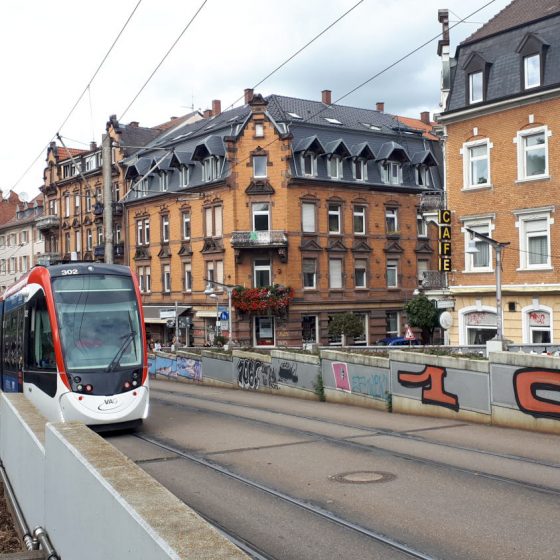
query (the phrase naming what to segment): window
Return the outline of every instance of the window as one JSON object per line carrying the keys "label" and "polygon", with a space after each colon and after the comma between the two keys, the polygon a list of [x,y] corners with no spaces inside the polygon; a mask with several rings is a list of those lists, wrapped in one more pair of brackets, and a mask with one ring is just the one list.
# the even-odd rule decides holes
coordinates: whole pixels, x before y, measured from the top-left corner
{"label": "window", "polygon": [[98,226],[97,229],[97,243],[98,245],[102,245],[104,243],[103,228],[102,226]]}
{"label": "window", "polygon": [[387,263],[386,275],[387,279],[387,288],[394,288],[398,287],[398,262],[395,260],[388,260]]}
{"label": "window", "polygon": [[264,137],[264,125],[261,123],[256,123],[255,126],[255,137],[261,138],[259,137]]}
{"label": "window", "polygon": [[324,117],[324,118],[328,123],[333,124],[341,125],[342,123],[338,119],[334,118]]}
{"label": "window", "polygon": [[187,187],[189,184],[190,178],[190,174],[189,167],[181,164],[180,169],[180,187]]}
{"label": "window", "polygon": [[113,201],[116,202],[120,201],[121,197],[121,190],[120,185],[118,182],[114,183],[113,184]]}
{"label": "window", "polygon": [[548,176],[548,149],[547,138],[550,133],[545,126],[537,129],[532,129],[518,133],[517,139],[518,151],[518,179],[522,180],[527,179],[536,179]]}
{"label": "window", "polygon": [[362,321],[363,325],[363,331],[361,335],[354,337],[352,343],[357,346],[361,345],[363,346],[367,346],[368,336],[368,326],[369,328],[368,315],[365,313],[355,313],[356,316]]}
{"label": "window", "polygon": [[183,239],[185,240],[189,240],[191,236],[191,217],[190,212],[183,212],[182,215],[182,229]]}
{"label": "window", "polygon": [[252,225],[253,231],[266,231],[270,230],[270,205],[267,203],[253,203],[252,206],[252,217],[253,223]]}
{"label": "window", "polygon": [[81,252],[82,248],[81,246],[82,236],[81,230],[77,230],[76,232],[75,230],[75,249],[77,252]]}
{"label": "window", "polygon": [[66,232],[64,238],[64,245],[65,253],[70,253],[71,249],[70,238],[70,233],[68,232]]}
{"label": "window", "polygon": [[316,155],[313,153],[302,153],[301,158],[301,164],[304,176],[309,176],[309,177],[317,175],[317,166]]}
{"label": "window", "polygon": [[368,179],[367,166],[367,162],[364,158],[359,158],[354,160],[353,164],[354,178],[358,181],[365,181]]}
{"label": "window", "polygon": [[[206,278],[211,281],[214,281],[222,285],[224,281],[223,272],[223,261],[206,261]],[[219,285],[214,287],[215,291],[221,291],[224,289]]]}
{"label": "window", "polygon": [[219,157],[211,156],[204,159],[202,163],[203,165],[203,181],[208,182],[217,179],[219,174],[218,168],[219,166]]}
{"label": "window", "polygon": [[400,333],[400,325],[399,312],[395,311],[387,311],[385,315],[386,325],[386,337],[398,337]]}
{"label": "window", "polygon": [[86,231],[86,249],[87,251],[91,251],[93,246],[93,236],[91,228]]}
{"label": "window", "polygon": [[267,178],[267,156],[260,155],[258,156],[253,156],[253,178]]}
{"label": "window", "polygon": [[91,190],[86,190],[85,196],[85,200],[86,212],[91,212],[92,208]]}
{"label": "window", "polygon": [[120,223],[117,223],[114,228],[114,240],[115,244],[117,244],[121,243],[122,239],[122,227]]}
{"label": "window", "polygon": [[222,206],[213,206],[205,208],[205,219],[206,237],[222,237]]}
{"label": "window", "polygon": [[169,241],[169,216],[164,214],[161,218],[161,234],[162,238],[161,239],[163,243],[168,243]]}
{"label": "window", "polygon": [[302,266],[303,274],[303,285],[304,289],[316,289],[317,273],[317,260],[313,258],[304,258]]}
{"label": "window", "polygon": [[303,315],[302,318],[302,339],[303,343],[318,343],[318,316],[314,315]]}
{"label": "window", "polygon": [[[492,248],[489,243],[475,236],[471,240],[471,234],[465,231],[465,270],[472,272],[485,272],[492,271]],[[474,223],[465,222],[464,226],[490,238],[491,236],[491,223],[488,221],[485,223],[480,222]],[[469,244],[474,246],[479,251],[475,253],[467,253],[466,250],[469,246]]]}
{"label": "window", "polygon": [[495,336],[497,331],[496,311],[489,308],[471,311],[465,310],[460,312],[460,324],[463,323],[465,335],[461,333],[464,341],[461,341],[461,344],[476,345],[484,344]]}
{"label": "window", "polygon": [[381,178],[384,183],[389,184],[393,184],[397,185],[402,184],[402,168],[401,164],[397,162],[387,161],[381,165]]}
{"label": "window", "polygon": [[328,176],[332,179],[341,179],[343,176],[343,169],[342,160],[339,156],[333,155],[327,161],[327,168]]}
{"label": "window", "polygon": [[74,215],[78,215],[80,212],[80,199],[81,197],[79,193],[78,193],[74,195]]}
{"label": "window", "polygon": [[316,233],[316,207],[314,203],[307,203],[303,202],[302,205],[302,231],[305,233]]}
{"label": "window", "polygon": [[137,246],[145,245],[149,245],[150,241],[150,234],[149,229],[150,227],[149,222],[149,218],[145,218],[137,221]]}
{"label": "window", "polygon": [[329,234],[341,234],[341,209],[340,205],[336,204],[329,204],[328,209],[328,230]]}
{"label": "window", "polygon": [[523,214],[519,216],[519,220],[516,224],[520,232],[520,263],[521,269],[542,269],[551,267],[550,248],[550,224],[551,222],[549,213],[540,213],[536,214]]}
{"label": "window", "polygon": [[470,188],[490,185],[489,172],[489,150],[492,146],[487,140],[483,140],[465,144],[462,148],[464,172],[464,188]]}
{"label": "window", "polygon": [[429,167],[425,165],[420,165],[415,168],[416,184],[420,186],[423,186],[427,187],[431,185],[431,183]]}
{"label": "window", "polygon": [[22,261],[21,272],[23,273],[27,272],[29,269],[29,258],[28,256],[24,256],[22,257]]}
{"label": "window", "polygon": [[355,262],[354,268],[355,288],[367,288],[367,259],[356,259]]}
{"label": "window", "polygon": [[170,265],[167,264],[163,266],[163,292],[168,294],[171,290],[171,280]]}
{"label": "window", "polygon": [[385,212],[386,220],[386,234],[392,234],[398,232],[398,210],[395,208],[387,208]]}
{"label": "window", "polygon": [[166,172],[162,171],[159,174],[159,190],[162,191],[167,191],[168,189],[168,175]]}
{"label": "window", "polygon": [[256,259],[254,262],[254,287],[265,287],[271,285],[271,264],[269,259]]}
{"label": "window", "polygon": [[329,259],[329,285],[330,289],[343,289],[342,264],[342,259]]}
{"label": "window", "polygon": [[524,57],[523,62],[524,81],[524,85],[525,89],[528,89],[542,85],[541,84],[541,71],[540,54],[534,54],[529,56]]}
{"label": "window", "polygon": [[535,306],[523,309],[523,342],[531,344],[550,344],[552,340],[552,336],[551,327],[552,323],[551,318],[552,310],[544,306]]}
{"label": "window", "polygon": [[427,223],[424,217],[421,213],[417,213],[417,236],[420,237],[427,237],[428,235],[427,227]]}
{"label": "window", "polygon": [[187,292],[191,292],[192,290],[192,264],[190,263],[185,263],[184,266],[184,291]]}
{"label": "window", "polygon": [[21,232],[21,243],[24,244],[28,243],[28,231],[25,230]]}
{"label": "window", "polygon": [[483,100],[483,72],[475,72],[470,74],[469,75],[469,101],[471,104],[479,102]]}
{"label": "window", "polygon": [[427,273],[429,269],[429,260],[423,259],[419,259],[417,262],[417,273],[418,283],[421,287],[423,285],[425,278],[425,274],[423,273]]}
{"label": "window", "polygon": [[64,215],[65,217],[69,217],[70,215],[70,196],[67,192],[64,197],[64,210],[65,214]]}
{"label": "window", "polygon": [[366,213],[366,208],[363,206],[355,206],[353,210],[353,229],[355,235],[365,235],[366,231],[366,221],[365,217]]}

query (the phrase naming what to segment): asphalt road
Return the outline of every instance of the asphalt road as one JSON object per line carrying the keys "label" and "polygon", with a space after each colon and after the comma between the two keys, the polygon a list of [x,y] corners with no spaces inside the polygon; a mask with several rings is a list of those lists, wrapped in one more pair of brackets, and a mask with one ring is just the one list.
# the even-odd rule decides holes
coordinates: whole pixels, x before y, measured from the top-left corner
{"label": "asphalt road", "polygon": [[151,415],[138,434],[110,435],[109,441],[195,510],[217,526],[255,558],[291,560],[370,559],[520,560],[560,558],[560,437],[465,423],[458,421],[392,414],[356,407],[281,397],[267,394],[155,380],[151,385]]}

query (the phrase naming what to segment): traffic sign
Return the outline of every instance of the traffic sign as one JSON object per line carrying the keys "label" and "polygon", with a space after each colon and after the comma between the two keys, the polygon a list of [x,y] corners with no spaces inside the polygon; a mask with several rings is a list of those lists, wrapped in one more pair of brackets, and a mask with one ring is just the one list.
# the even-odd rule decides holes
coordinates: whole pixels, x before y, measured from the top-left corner
{"label": "traffic sign", "polygon": [[229,315],[228,311],[222,311],[219,317],[221,321],[226,321],[229,319]]}
{"label": "traffic sign", "polygon": [[405,325],[405,339],[408,340],[414,340],[415,338],[414,334],[411,329],[408,325]]}

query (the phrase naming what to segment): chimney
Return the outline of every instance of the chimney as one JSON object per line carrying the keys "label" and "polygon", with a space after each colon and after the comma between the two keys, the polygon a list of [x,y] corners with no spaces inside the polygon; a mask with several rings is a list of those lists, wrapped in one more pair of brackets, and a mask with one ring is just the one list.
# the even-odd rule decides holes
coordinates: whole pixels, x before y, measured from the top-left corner
{"label": "chimney", "polygon": [[249,88],[246,88],[244,91],[244,100],[245,104],[246,104],[250,103],[253,97],[253,89]]}
{"label": "chimney", "polygon": [[136,128],[140,127],[139,126],[139,122],[137,121],[132,121],[129,123],[129,127]]}
{"label": "chimney", "polygon": [[219,100],[213,100],[212,103],[212,114],[215,116],[221,114],[221,101]]}
{"label": "chimney", "polygon": [[91,141],[90,144],[90,151],[94,151],[97,150],[97,145],[95,141]]}
{"label": "chimney", "polygon": [[376,110],[382,112],[384,112],[384,102],[376,102]]}
{"label": "chimney", "polygon": [[212,111],[211,109],[205,109],[203,113],[203,117],[206,119],[210,119],[208,118],[212,117]]}
{"label": "chimney", "polygon": [[431,124],[430,117],[430,112],[428,111],[424,111],[420,113],[420,120],[425,124],[429,125]]}
{"label": "chimney", "polygon": [[331,90],[325,89],[326,90],[322,90],[322,103],[326,105],[331,105]]}

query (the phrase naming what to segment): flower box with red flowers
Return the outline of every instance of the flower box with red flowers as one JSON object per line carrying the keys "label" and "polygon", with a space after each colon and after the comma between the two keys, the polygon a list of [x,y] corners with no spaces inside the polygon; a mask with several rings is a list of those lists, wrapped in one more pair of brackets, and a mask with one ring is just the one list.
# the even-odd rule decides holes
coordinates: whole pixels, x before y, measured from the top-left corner
{"label": "flower box with red flowers", "polygon": [[232,304],[238,312],[256,315],[260,314],[271,315],[281,315],[287,312],[290,302],[294,296],[294,291],[292,288],[274,284],[275,285],[257,288],[246,288],[238,286],[232,291]]}

